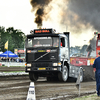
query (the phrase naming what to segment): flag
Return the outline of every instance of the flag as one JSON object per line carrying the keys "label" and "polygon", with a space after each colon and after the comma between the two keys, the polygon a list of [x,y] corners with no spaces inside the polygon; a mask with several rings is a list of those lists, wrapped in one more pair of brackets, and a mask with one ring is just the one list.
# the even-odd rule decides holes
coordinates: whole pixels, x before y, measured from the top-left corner
{"label": "flag", "polygon": [[8,40],[5,44],[5,49],[8,49]]}

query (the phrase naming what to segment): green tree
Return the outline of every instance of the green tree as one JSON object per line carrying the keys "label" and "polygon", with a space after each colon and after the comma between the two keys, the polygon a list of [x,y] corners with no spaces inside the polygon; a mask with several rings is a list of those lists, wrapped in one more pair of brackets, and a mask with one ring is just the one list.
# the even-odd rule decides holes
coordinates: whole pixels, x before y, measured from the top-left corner
{"label": "green tree", "polygon": [[[1,36],[1,40],[3,44],[4,46],[5,44],[8,40],[8,50],[12,51],[13,52],[14,52],[14,48],[24,48],[25,38],[25,34],[20,30],[12,28],[14,27],[10,27],[5,30],[7,31],[2,32]],[[3,47],[1,49],[3,52],[7,50],[6,49],[5,50],[3,45]]]}
{"label": "green tree", "polygon": [[0,51],[4,51],[4,47],[5,39],[5,27],[1,26],[0,27]]}

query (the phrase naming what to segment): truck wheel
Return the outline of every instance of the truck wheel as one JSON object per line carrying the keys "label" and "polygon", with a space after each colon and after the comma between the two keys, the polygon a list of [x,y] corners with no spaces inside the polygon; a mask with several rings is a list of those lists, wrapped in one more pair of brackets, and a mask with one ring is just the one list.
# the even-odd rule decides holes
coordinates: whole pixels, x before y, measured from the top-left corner
{"label": "truck wheel", "polygon": [[66,82],[68,78],[68,68],[64,65],[61,73],[60,71],[58,74],[58,79],[61,81]]}
{"label": "truck wheel", "polygon": [[31,81],[37,81],[38,77],[39,76],[35,73],[31,72],[29,72],[29,77]]}

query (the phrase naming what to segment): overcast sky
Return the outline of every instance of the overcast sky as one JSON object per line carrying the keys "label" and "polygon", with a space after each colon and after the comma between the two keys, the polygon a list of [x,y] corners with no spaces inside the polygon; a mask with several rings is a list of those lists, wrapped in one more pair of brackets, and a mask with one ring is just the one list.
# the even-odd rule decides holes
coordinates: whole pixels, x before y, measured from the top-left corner
{"label": "overcast sky", "polygon": [[[67,10],[67,2],[65,3],[66,0],[52,0],[51,5],[50,7],[49,5],[49,9],[51,9],[50,13],[48,14],[47,19],[49,16],[49,19],[43,21],[43,27],[46,28],[53,28],[57,30],[57,32],[62,32],[67,31],[67,28],[71,33],[71,37],[70,35],[71,41],[71,46],[75,46],[78,45],[80,46],[84,44],[84,43],[87,44],[90,38],[91,39],[93,36],[92,27],[88,24],[87,28],[85,25],[81,25],[83,26],[76,29],[74,29],[74,26],[77,26],[70,22],[72,21],[74,21],[70,18],[73,17],[75,23],[76,23],[75,21],[78,20],[78,15],[76,14],[69,16],[71,15],[67,15],[73,13],[74,12],[69,12],[69,10]],[[10,27],[14,27],[14,29],[19,29],[26,34],[29,34],[30,32],[30,30],[37,28],[37,26],[34,22],[35,16],[34,12],[31,12],[32,8],[31,3],[30,5],[30,0],[0,0],[0,26],[4,26],[6,28]],[[80,34],[78,34],[78,32],[74,33],[75,31],[80,30],[81,27],[82,29]],[[77,25],[79,26],[79,21]],[[68,19],[69,17],[70,19],[70,20]],[[69,25],[73,25],[73,26],[71,26]],[[90,27],[88,29],[88,26]],[[72,7],[71,9],[73,10]],[[71,6],[73,6],[72,4]],[[65,2],[62,2],[63,1]],[[64,23],[66,24],[63,24]],[[84,41],[85,40],[87,41]]]}
{"label": "overcast sky", "polygon": [[29,0],[0,0],[0,26],[4,26],[6,28],[10,27],[14,27],[15,29],[19,29],[25,33],[26,34],[28,34],[33,27],[35,27],[34,22],[34,16],[32,12],[31,11],[31,6]]}

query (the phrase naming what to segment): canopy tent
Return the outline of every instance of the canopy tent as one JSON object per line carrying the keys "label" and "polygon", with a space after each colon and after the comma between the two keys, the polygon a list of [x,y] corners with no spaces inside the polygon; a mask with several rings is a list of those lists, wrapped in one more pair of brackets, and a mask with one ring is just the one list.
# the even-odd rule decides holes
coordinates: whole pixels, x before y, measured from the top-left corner
{"label": "canopy tent", "polygon": [[1,54],[0,53],[0,57],[17,57],[19,56],[15,54],[10,51],[7,51],[5,52]]}

